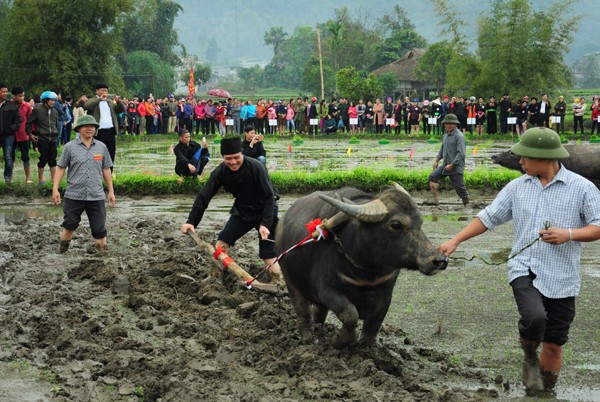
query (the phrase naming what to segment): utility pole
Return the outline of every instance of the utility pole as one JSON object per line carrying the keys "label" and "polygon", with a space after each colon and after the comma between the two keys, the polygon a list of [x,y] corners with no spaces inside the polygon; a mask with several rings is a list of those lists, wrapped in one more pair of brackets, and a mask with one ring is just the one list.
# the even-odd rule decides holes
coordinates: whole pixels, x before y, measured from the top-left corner
{"label": "utility pole", "polygon": [[319,57],[320,76],[321,84],[321,100],[325,99],[324,92],[324,78],[323,71],[322,52],[320,34],[320,27],[317,23],[316,33],[317,31],[317,38]]}

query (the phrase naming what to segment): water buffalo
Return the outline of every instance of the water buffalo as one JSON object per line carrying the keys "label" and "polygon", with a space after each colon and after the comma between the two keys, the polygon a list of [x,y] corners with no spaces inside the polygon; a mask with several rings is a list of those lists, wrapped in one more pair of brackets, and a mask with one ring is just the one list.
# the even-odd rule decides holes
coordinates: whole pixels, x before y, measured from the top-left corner
{"label": "water buffalo", "polygon": [[312,340],[314,323],[323,324],[330,309],[343,324],[341,330],[332,338],[332,345],[337,348],[354,343],[357,338],[355,329],[359,319],[364,320],[360,345],[372,345],[388,310],[397,276],[401,268],[416,269],[427,275],[432,275],[446,268],[448,259],[437,251],[421,229],[422,219],[415,203],[403,188],[395,183],[393,187],[387,187],[377,196],[370,195],[353,188],[346,188],[333,192],[316,192],[297,200],[287,211],[277,226],[276,237],[276,248],[279,253],[297,243],[307,235],[306,224],[316,218],[329,218],[333,227],[327,239],[305,245],[290,252],[280,262],[291,301],[297,316],[299,330],[303,341]]}
{"label": "water buffalo", "polygon": [[[596,186],[600,187],[600,146],[589,144],[576,145],[572,144],[567,144],[563,147],[569,152],[570,157],[560,161],[566,168],[584,177],[593,182]],[[510,169],[517,170],[523,172],[519,163],[520,157],[508,151],[498,154],[494,155],[491,158],[494,162]]]}

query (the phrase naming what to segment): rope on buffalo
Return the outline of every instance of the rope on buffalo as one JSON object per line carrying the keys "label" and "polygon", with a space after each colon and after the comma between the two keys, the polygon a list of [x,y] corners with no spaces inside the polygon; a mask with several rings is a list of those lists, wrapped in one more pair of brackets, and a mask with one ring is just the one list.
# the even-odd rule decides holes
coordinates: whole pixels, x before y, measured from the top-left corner
{"label": "rope on buffalo", "polygon": [[[450,256],[449,259],[456,260],[461,260],[470,262],[477,258],[477,259],[481,260],[484,264],[492,266],[497,266],[502,265],[514,258],[538,242],[542,237],[540,234],[538,237],[515,253],[511,255],[507,258],[502,261],[498,262],[492,262],[487,260],[483,257],[476,254],[469,258],[463,257],[456,257]],[[551,225],[550,221],[545,221],[544,226],[545,230],[549,229]]]}
{"label": "rope on buffalo", "polygon": [[[320,218],[316,218],[305,225],[308,231],[308,235],[300,241],[283,252],[275,258],[273,262],[263,268],[259,274],[255,276],[250,280],[244,279],[247,288],[251,290],[252,283],[256,280],[267,271],[276,263],[280,260],[287,254],[293,250],[304,245],[309,243],[316,242],[328,237],[329,233],[321,226],[322,222]],[[316,230],[319,234],[316,238],[312,236]]]}

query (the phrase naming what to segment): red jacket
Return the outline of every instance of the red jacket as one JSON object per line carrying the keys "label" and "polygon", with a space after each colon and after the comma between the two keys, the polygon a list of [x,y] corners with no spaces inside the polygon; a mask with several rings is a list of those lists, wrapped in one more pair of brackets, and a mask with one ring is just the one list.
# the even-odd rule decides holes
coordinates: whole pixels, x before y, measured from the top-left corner
{"label": "red jacket", "polygon": [[16,142],[23,142],[28,140],[29,138],[25,128],[27,120],[31,114],[33,109],[31,105],[27,102],[23,102],[19,104],[19,112],[21,116],[22,120],[21,124],[16,132],[15,131]]}

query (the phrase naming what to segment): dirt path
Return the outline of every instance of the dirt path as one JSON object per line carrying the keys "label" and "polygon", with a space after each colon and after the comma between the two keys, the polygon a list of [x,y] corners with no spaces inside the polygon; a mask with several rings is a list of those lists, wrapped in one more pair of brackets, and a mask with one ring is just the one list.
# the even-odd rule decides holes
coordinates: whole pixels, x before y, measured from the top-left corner
{"label": "dirt path", "polygon": [[[247,290],[234,278],[217,279],[211,276],[212,264],[209,258],[198,253],[192,240],[178,232],[192,201],[185,198],[155,199],[119,200],[118,208],[109,212],[109,251],[100,255],[89,247],[91,240],[85,217],[67,254],[57,255],[60,210],[46,207],[47,200],[30,200],[27,208],[22,208],[23,200],[3,200],[4,209],[0,213],[0,401],[25,400],[92,401],[278,401],[319,400],[378,401],[482,400],[495,398],[503,387],[486,371],[452,361],[450,353],[415,342],[395,324],[386,323],[375,346],[365,350],[333,350],[328,340],[338,323],[333,320],[324,327],[316,344],[304,345],[300,343],[291,306],[286,295],[269,295]],[[215,199],[199,228],[202,239],[212,241],[227,218],[229,200]],[[246,270],[256,273],[260,267],[254,233],[239,241],[232,255]],[[293,196],[282,199],[282,210],[293,201]]]}

